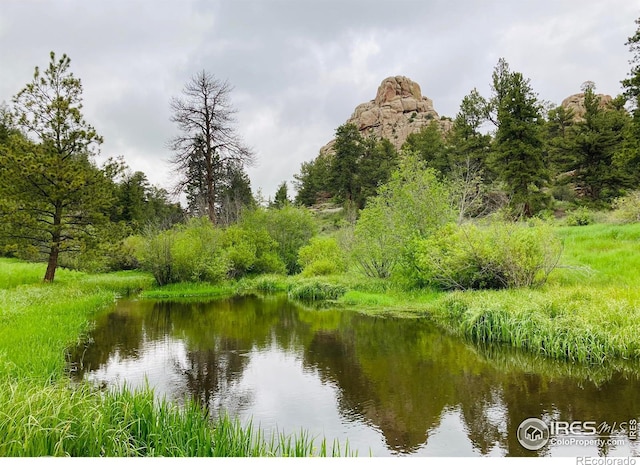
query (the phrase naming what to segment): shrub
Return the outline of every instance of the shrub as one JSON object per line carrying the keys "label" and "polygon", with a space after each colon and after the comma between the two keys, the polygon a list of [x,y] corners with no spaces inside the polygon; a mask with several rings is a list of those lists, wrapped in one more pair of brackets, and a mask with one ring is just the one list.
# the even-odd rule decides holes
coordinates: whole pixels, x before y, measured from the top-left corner
{"label": "shrub", "polygon": [[569,213],[566,222],[568,226],[585,226],[593,223],[594,221],[593,215],[591,211],[585,207],[581,207],[576,209]]}
{"label": "shrub", "polygon": [[159,285],[163,285],[174,282],[172,271],[172,255],[171,251],[175,238],[175,232],[172,230],[158,232],[152,231],[148,231],[145,237],[145,242],[141,252],[141,264],[144,270],[151,272]]}
{"label": "shrub", "polygon": [[302,269],[302,276],[314,276],[327,275],[339,273],[346,271],[346,262],[338,244],[335,238],[325,237],[313,237],[306,246],[301,247],[298,253],[298,262]]}
{"label": "shrub", "polygon": [[405,259],[408,244],[413,240],[427,237],[435,230],[455,218],[455,214],[451,204],[451,192],[450,187],[439,180],[434,170],[427,167],[425,163],[412,155],[407,155],[402,161],[398,170],[392,174],[391,181],[380,187],[378,196],[369,199],[355,227],[352,252],[354,261],[367,276],[381,278],[389,277],[398,263]]}
{"label": "shrub", "polygon": [[614,211],[612,216],[615,221],[623,224],[640,222],[640,191],[633,191],[625,196],[618,198],[613,201],[613,205]]}
{"label": "shrub", "polygon": [[227,258],[222,254],[222,231],[216,228],[205,218],[191,219],[186,225],[179,225],[169,230],[159,232],[151,230],[145,235],[145,241],[140,254],[142,267],[153,274],[158,284],[163,285],[170,283],[188,281],[199,281],[216,282],[224,278],[227,274],[229,267]]}
{"label": "shrub", "polygon": [[281,274],[286,272],[285,265],[276,252],[277,243],[272,239],[265,228],[253,228],[250,223],[243,226],[236,225],[230,226],[225,231],[223,243],[225,256],[229,266],[228,275],[232,278],[237,278],[249,274],[270,273]]}
{"label": "shrub", "polygon": [[[256,210],[246,212],[239,224],[243,228],[253,230],[265,230],[275,243],[274,251],[286,267],[286,271],[291,275],[300,271],[300,267],[298,263],[298,251],[316,234],[316,225],[310,212],[304,208],[287,205],[280,209]],[[264,262],[270,266],[275,263],[273,255]]]}
{"label": "shrub", "polygon": [[561,251],[561,245],[548,226],[541,223],[530,225],[511,223],[504,221],[495,221],[485,228],[472,225],[456,226],[448,225],[429,238],[414,242],[413,258],[417,277],[422,284],[431,285],[445,289],[496,289],[533,286],[544,283],[549,274],[557,265]]}
{"label": "shrub", "polygon": [[218,282],[226,277],[228,270],[228,263],[222,252],[222,231],[214,227],[207,218],[192,219],[187,225],[178,225],[175,237],[171,250],[171,254],[173,261],[172,268],[173,282],[194,281]]}

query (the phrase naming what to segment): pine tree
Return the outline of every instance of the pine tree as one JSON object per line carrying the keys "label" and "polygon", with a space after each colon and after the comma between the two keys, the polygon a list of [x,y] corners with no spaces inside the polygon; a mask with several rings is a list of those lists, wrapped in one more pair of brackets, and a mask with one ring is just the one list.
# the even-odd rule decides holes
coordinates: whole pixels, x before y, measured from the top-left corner
{"label": "pine tree", "polygon": [[106,221],[105,213],[111,200],[109,181],[91,159],[102,139],[82,116],[82,88],[80,80],[74,77],[70,70],[70,58],[64,54],[58,61],[51,51],[49,66],[43,71],[36,67],[32,81],[14,97],[12,114],[16,128],[24,134],[10,134],[7,143],[0,151],[0,213],[2,221],[9,224],[8,238],[23,249],[28,248],[47,256],[47,267],[43,281],[50,282],[54,280],[60,254],[78,248],[80,242],[92,235],[98,223]]}
{"label": "pine tree", "polygon": [[270,206],[278,209],[290,204],[289,197],[288,199],[287,184],[284,180],[279,186],[275,194],[274,199]]}
{"label": "pine tree", "polygon": [[493,75],[500,77],[493,80],[500,85],[494,87],[496,91],[494,98],[497,106],[496,115],[498,126],[493,147],[492,166],[498,177],[504,184],[511,198],[510,203],[514,212],[529,217],[545,207],[547,198],[543,190],[548,180],[548,174],[543,157],[542,119],[540,106],[528,80],[525,79],[521,73],[513,72],[504,73],[504,66],[500,67]]}
{"label": "pine tree", "polygon": [[585,86],[584,93],[585,114],[571,127],[570,145],[575,157],[575,178],[577,186],[583,196],[592,201],[607,201],[618,195],[624,184],[624,178],[616,162],[616,154],[621,150],[623,138],[624,129],[628,120],[624,109],[606,108],[602,106],[600,97],[596,94],[594,84]]}

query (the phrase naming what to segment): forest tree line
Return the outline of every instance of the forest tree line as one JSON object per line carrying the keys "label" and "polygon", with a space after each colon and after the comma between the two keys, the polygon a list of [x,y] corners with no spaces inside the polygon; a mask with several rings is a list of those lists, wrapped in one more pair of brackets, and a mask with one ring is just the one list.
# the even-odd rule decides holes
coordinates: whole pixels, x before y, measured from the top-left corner
{"label": "forest tree line", "polygon": [[[564,107],[547,105],[538,98],[529,81],[501,58],[492,73],[492,95],[484,97],[475,89],[464,97],[450,131],[442,133],[434,123],[409,136],[400,152],[387,140],[363,136],[356,127],[346,124],[337,128],[333,152],[303,163],[295,181],[297,196],[291,201],[284,181],[268,206],[254,196],[245,169],[256,157],[236,131],[230,84],[205,71],[196,73],[170,105],[177,132],[169,144],[173,152],[172,165],[177,181],[172,192],[151,185],[143,172],[132,172],[122,159],[110,159],[99,167],[95,160],[102,137],[82,116],[82,83],[70,71],[70,58],[52,53],[47,69],[36,68],[32,79],[0,112],[0,249],[3,255],[48,262],[45,281],[53,281],[58,265],[97,271],[142,267],[154,273],[159,284],[188,280],[215,280],[262,273],[332,274],[355,266],[369,276],[386,278],[403,269],[404,277],[418,284],[449,283],[443,287],[465,287],[459,281],[445,281],[437,253],[456,246],[468,221],[498,211],[510,219],[544,216],[581,205],[602,209],[634,201],[640,181],[640,31],[626,43],[633,54],[632,70],[622,82],[625,92],[608,102],[601,101],[593,82],[583,84],[584,114],[576,114]],[[347,215],[331,237],[316,237],[320,228],[307,207],[326,200],[344,206]],[[536,274],[554,260],[552,242],[541,232],[536,248],[546,241],[549,246],[538,251],[542,261],[535,266]],[[485,276],[470,277],[470,287],[500,287],[509,281],[497,282]],[[432,244],[434,231],[454,242]],[[173,199],[180,193],[187,200],[184,208]],[[527,243],[527,233],[508,235]],[[529,284],[539,281],[538,275],[525,279]]]}

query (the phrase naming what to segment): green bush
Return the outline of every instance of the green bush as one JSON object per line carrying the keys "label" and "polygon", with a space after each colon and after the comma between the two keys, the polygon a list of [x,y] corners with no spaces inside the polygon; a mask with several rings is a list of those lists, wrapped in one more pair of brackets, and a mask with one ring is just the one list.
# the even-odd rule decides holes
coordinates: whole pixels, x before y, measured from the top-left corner
{"label": "green bush", "polygon": [[145,241],[140,254],[142,267],[153,274],[158,284],[163,285],[170,283],[189,281],[198,281],[217,282],[226,277],[229,269],[228,259],[223,254],[222,242],[223,230],[216,229],[206,218],[191,219],[186,225],[179,225],[169,230],[158,232],[150,231],[146,234]]}
{"label": "green bush", "polygon": [[177,227],[177,231],[171,251],[173,262],[172,270],[173,276],[173,282],[195,281],[218,282],[226,277],[228,270],[228,263],[222,252],[222,231],[214,227],[207,218],[192,219],[186,226],[181,225]]}
{"label": "green bush", "polygon": [[342,252],[335,238],[327,237],[313,237],[309,242],[309,244],[300,248],[298,254],[298,262],[302,269],[302,276],[315,276],[335,274],[346,271],[346,262]]}
{"label": "green bush", "polygon": [[569,213],[567,217],[566,222],[568,226],[584,226],[594,223],[594,218],[592,212],[588,209],[584,207],[581,207],[576,209]]}
{"label": "green bush", "polygon": [[379,188],[377,196],[368,200],[355,227],[352,248],[353,260],[368,277],[387,278],[393,273],[395,268],[406,259],[407,247],[411,241],[428,237],[435,230],[455,218],[455,212],[451,205],[452,193],[449,185],[441,181],[434,170],[427,167],[424,161],[409,153],[401,162],[397,171],[393,173],[390,181]]}
{"label": "green bush", "polygon": [[[279,209],[258,209],[245,212],[239,223],[240,227],[254,231],[266,231],[275,244],[274,251],[286,267],[286,272],[290,274],[298,273],[300,269],[298,262],[298,252],[301,247],[307,244],[316,233],[316,225],[311,214],[307,209],[287,205]],[[274,256],[264,257],[264,266],[274,266],[276,261]]]}
{"label": "green bush", "polygon": [[614,211],[612,215],[615,221],[624,224],[640,222],[640,191],[634,191],[625,196],[618,198],[613,201],[613,205]]}
{"label": "green bush", "polygon": [[488,226],[480,227],[472,224],[460,226],[448,225],[426,239],[416,241],[413,245],[413,259],[417,281],[425,285],[430,285],[449,290],[456,289],[497,289],[534,286],[545,282],[549,274],[557,265],[561,251],[561,244],[547,225],[541,223],[535,224],[520,224],[503,221],[495,221]]}
{"label": "green bush", "polygon": [[276,252],[277,243],[272,239],[265,228],[254,228],[250,223],[243,226],[237,225],[230,226],[225,231],[223,245],[229,266],[228,275],[232,278],[238,278],[250,274],[270,273],[281,274],[286,272],[285,265]]}

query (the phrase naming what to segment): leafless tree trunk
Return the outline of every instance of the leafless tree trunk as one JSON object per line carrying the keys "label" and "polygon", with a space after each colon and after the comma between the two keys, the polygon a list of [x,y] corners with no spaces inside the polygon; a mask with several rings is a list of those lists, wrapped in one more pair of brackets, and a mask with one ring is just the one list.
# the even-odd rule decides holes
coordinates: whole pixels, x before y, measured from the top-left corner
{"label": "leafless tree trunk", "polygon": [[[214,224],[218,222],[216,205],[219,201],[218,186],[227,166],[233,163],[243,167],[254,162],[254,155],[251,149],[244,144],[236,132],[234,116],[236,112],[231,105],[229,97],[232,88],[227,81],[220,81],[204,70],[192,77],[183,89],[181,98],[171,99],[172,119],[180,129],[180,134],[171,140],[170,146],[174,153],[171,161],[179,178],[175,188],[176,193],[185,191],[188,187],[198,183],[202,184],[200,195],[203,197],[207,215]],[[193,170],[194,164],[200,170]]]}

